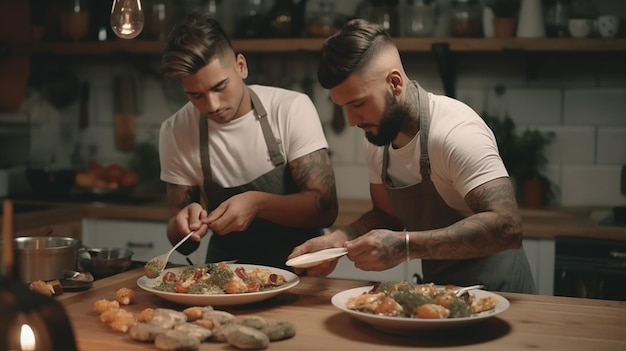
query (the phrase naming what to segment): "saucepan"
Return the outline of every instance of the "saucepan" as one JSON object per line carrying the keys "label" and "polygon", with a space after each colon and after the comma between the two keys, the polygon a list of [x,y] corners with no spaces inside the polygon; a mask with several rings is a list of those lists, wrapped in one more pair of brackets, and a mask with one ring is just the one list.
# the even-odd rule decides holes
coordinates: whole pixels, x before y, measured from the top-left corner
{"label": "saucepan", "polygon": [[[22,283],[29,283],[36,280],[41,280],[46,281],[60,278],[63,270],[76,270],[78,266],[78,253],[80,246],[80,241],[74,238],[68,237],[38,236],[33,237],[18,237],[13,239],[13,244],[15,256],[14,267],[14,277]],[[4,243],[0,243],[0,247]]]}
{"label": "saucepan", "polygon": [[111,248],[107,247],[99,248],[89,248],[83,247],[80,251],[79,263],[81,268],[91,273],[95,279],[98,279],[113,275],[122,272],[130,266],[132,262],[133,251],[125,248]]}

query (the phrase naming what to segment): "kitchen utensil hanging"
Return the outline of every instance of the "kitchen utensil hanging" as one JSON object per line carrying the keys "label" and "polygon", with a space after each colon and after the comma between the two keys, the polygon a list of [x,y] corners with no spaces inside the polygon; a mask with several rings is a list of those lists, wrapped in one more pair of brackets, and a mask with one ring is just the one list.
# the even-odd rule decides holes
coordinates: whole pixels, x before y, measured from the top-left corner
{"label": "kitchen utensil hanging", "polygon": [[130,76],[117,76],[114,82],[114,124],[115,146],[117,150],[126,151],[135,149],[136,141],[135,119],[137,111],[137,91],[135,79]]}
{"label": "kitchen utensil hanging", "polygon": [[87,129],[89,125],[88,104],[89,97],[90,91],[90,86],[88,80],[82,83],[80,95],[80,101],[79,124],[79,128],[82,130]]}

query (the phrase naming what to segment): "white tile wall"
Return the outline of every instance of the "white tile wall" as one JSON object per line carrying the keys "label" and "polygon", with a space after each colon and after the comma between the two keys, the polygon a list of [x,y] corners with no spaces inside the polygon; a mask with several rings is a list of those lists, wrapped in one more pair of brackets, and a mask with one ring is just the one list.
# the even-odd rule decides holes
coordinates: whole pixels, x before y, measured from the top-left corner
{"label": "white tile wall", "polygon": [[509,109],[510,117],[515,121],[518,127],[524,124],[528,124],[555,125],[560,123],[561,109],[560,110],[561,92],[555,89],[551,90],[543,89],[529,89],[525,90],[519,89],[510,89],[506,93],[509,103]]}
{"label": "white tile wall", "polygon": [[619,181],[619,177],[621,168],[617,166],[598,166],[594,167],[576,166],[563,166],[561,202],[573,206],[608,206],[623,205],[626,201],[626,197],[619,193],[620,186]]}
{"label": "white tile wall", "polygon": [[553,128],[541,127],[537,126],[532,128],[542,131],[551,131],[555,133],[555,138],[552,144],[548,146],[546,150],[548,159],[553,163],[566,164],[588,165],[592,166],[596,159],[595,128],[591,126],[558,126]]}
{"label": "white tile wall", "polygon": [[[598,156],[597,163],[601,165],[620,164],[624,164],[626,159],[626,127],[600,127],[598,130]],[[626,116],[624,116],[625,120]]]}
{"label": "white tile wall", "polygon": [[575,125],[611,125],[615,126],[626,125],[626,86],[619,89],[606,89],[602,88],[594,89],[580,89],[566,90],[564,97],[564,123]]}

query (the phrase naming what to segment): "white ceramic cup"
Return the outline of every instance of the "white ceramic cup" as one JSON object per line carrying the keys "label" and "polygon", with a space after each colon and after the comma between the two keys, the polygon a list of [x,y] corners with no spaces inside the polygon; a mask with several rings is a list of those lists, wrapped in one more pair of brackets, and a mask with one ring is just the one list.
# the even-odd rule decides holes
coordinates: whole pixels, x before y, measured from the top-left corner
{"label": "white ceramic cup", "polygon": [[569,19],[568,24],[568,28],[571,36],[575,38],[584,38],[588,37],[591,33],[592,27],[592,20],[590,19],[574,18],[576,19]]}
{"label": "white ceramic cup", "polygon": [[601,36],[605,38],[610,38],[615,37],[618,31],[619,27],[620,17],[613,15],[604,15],[598,17],[598,29]]}

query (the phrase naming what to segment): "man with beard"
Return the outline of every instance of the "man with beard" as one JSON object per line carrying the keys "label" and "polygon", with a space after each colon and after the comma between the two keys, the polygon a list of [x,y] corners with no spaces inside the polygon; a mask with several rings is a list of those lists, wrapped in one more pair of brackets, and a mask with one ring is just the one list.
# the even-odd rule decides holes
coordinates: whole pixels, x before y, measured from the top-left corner
{"label": "man with beard", "polygon": [[[499,155],[494,135],[481,118],[468,106],[457,100],[427,92],[418,84],[407,77],[398,51],[389,35],[381,26],[357,18],[347,23],[324,43],[318,70],[318,78],[322,86],[329,90],[332,100],[344,108],[349,124],[365,130],[365,152],[369,168],[370,192],[373,208],[350,225],[304,243],[293,250],[289,258],[331,247],[346,247],[348,258],[360,269],[374,271],[386,270],[411,259],[421,259],[425,283],[464,285],[483,284],[487,290],[536,293],[526,254],[522,247],[522,223],[511,181]],[[323,262],[306,270],[309,275],[327,275],[336,267],[337,259]]]}
{"label": "man with beard", "polygon": [[318,114],[310,98],[306,94],[273,87],[246,84],[248,69],[245,57],[234,51],[230,41],[219,23],[208,15],[190,14],[182,19],[171,31],[165,45],[162,62],[164,79],[179,81],[190,101],[161,124],[159,140],[161,179],[167,183],[167,200],[171,215],[167,229],[168,238],[173,245],[191,231],[196,232],[177,250],[186,255],[197,248],[201,239],[212,230],[207,255],[207,263],[235,259],[239,262],[285,268],[286,258],[296,245],[323,233],[323,228],[330,226],[337,216],[337,201],[333,170]]}

